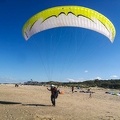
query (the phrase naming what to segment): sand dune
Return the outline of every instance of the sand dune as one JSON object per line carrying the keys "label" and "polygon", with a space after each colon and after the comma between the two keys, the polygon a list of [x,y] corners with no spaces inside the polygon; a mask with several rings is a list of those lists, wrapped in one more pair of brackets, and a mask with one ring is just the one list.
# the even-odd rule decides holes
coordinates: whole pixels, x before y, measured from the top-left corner
{"label": "sand dune", "polygon": [[73,93],[72,93],[70,88],[67,88],[61,87],[60,90],[64,91],[64,94],[60,94],[58,97],[56,107],[51,106],[50,95],[50,91],[48,91],[46,87],[42,86],[27,86],[21,85],[23,86],[16,87],[12,84],[4,85],[0,84],[0,120],[120,120],[120,96],[111,95],[109,94],[105,94],[105,92],[110,90],[108,90],[99,88],[92,88],[93,93],[91,98],[89,98],[89,93],[81,93],[76,89],[77,92]]}

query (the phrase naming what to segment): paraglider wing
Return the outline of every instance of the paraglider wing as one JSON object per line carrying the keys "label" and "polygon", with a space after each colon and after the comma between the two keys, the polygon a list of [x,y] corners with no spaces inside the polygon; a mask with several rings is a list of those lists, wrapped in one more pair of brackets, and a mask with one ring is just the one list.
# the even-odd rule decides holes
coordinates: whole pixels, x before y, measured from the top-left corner
{"label": "paraglider wing", "polygon": [[77,6],[58,6],[60,7],[55,7],[44,10],[38,13],[29,19],[25,24],[23,28],[23,34],[25,39],[27,40],[33,35],[41,31],[57,27],[68,26],[80,27],[96,31],[104,35],[109,38],[112,43],[113,43],[116,32],[114,26],[110,20],[103,15],[96,11],[85,7]]}

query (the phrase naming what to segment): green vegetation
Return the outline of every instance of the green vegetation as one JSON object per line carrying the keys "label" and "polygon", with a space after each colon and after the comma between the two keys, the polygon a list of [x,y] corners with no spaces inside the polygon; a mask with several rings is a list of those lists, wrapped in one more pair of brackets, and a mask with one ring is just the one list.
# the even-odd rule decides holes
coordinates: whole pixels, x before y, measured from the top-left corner
{"label": "green vegetation", "polygon": [[53,81],[45,82],[41,82],[33,81],[33,80],[25,82],[24,85],[49,85],[53,84],[59,86],[66,86],[71,87],[72,86],[84,88],[85,86],[85,88],[88,87],[97,87],[95,86],[100,87],[114,89],[120,89],[120,79],[116,79],[106,80],[101,80],[95,79],[97,80],[91,80],[80,82],[57,82]]}

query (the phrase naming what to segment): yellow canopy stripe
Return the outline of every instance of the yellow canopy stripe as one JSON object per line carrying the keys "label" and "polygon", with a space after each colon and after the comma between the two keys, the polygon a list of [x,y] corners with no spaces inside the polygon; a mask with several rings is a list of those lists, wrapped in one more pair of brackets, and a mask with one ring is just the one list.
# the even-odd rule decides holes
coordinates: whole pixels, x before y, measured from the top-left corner
{"label": "yellow canopy stripe", "polygon": [[[25,24],[23,28],[23,34],[24,34],[30,31],[30,30],[39,19],[43,20],[42,21],[41,23],[42,23],[48,19],[54,16],[55,17],[57,18],[58,17],[62,14],[65,14],[66,16],[70,13],[77,17],[82,16],[88,19],[89,19],[94,22],[94,20],[98,20],[99,22],[103,24],[104,27],[108,30],[111,35],[106,35],[111,41],[112,43],[114,39],[116,33],[115,28],[111,21],[106,17],[100,13],[96,11],[85,7],[77,6],[57,6],[59,7],[55,7],[44,10],[38,13],[29,19]],[[28,36],[32,36],[32,34],[36,34],[34,33],[33,33],[30,35]],[[37,33],[38,32],[40,31],[35,32]]]}

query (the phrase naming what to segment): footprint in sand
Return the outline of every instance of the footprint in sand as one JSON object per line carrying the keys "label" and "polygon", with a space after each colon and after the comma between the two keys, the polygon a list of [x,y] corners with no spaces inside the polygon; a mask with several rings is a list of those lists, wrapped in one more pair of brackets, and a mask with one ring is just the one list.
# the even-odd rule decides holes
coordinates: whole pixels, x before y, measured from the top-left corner
{"label": "footprint in sand", "polygon": [[38,115],[35,117],[35,120],[56,120],[56,119],[50,116],[46,116]]}

